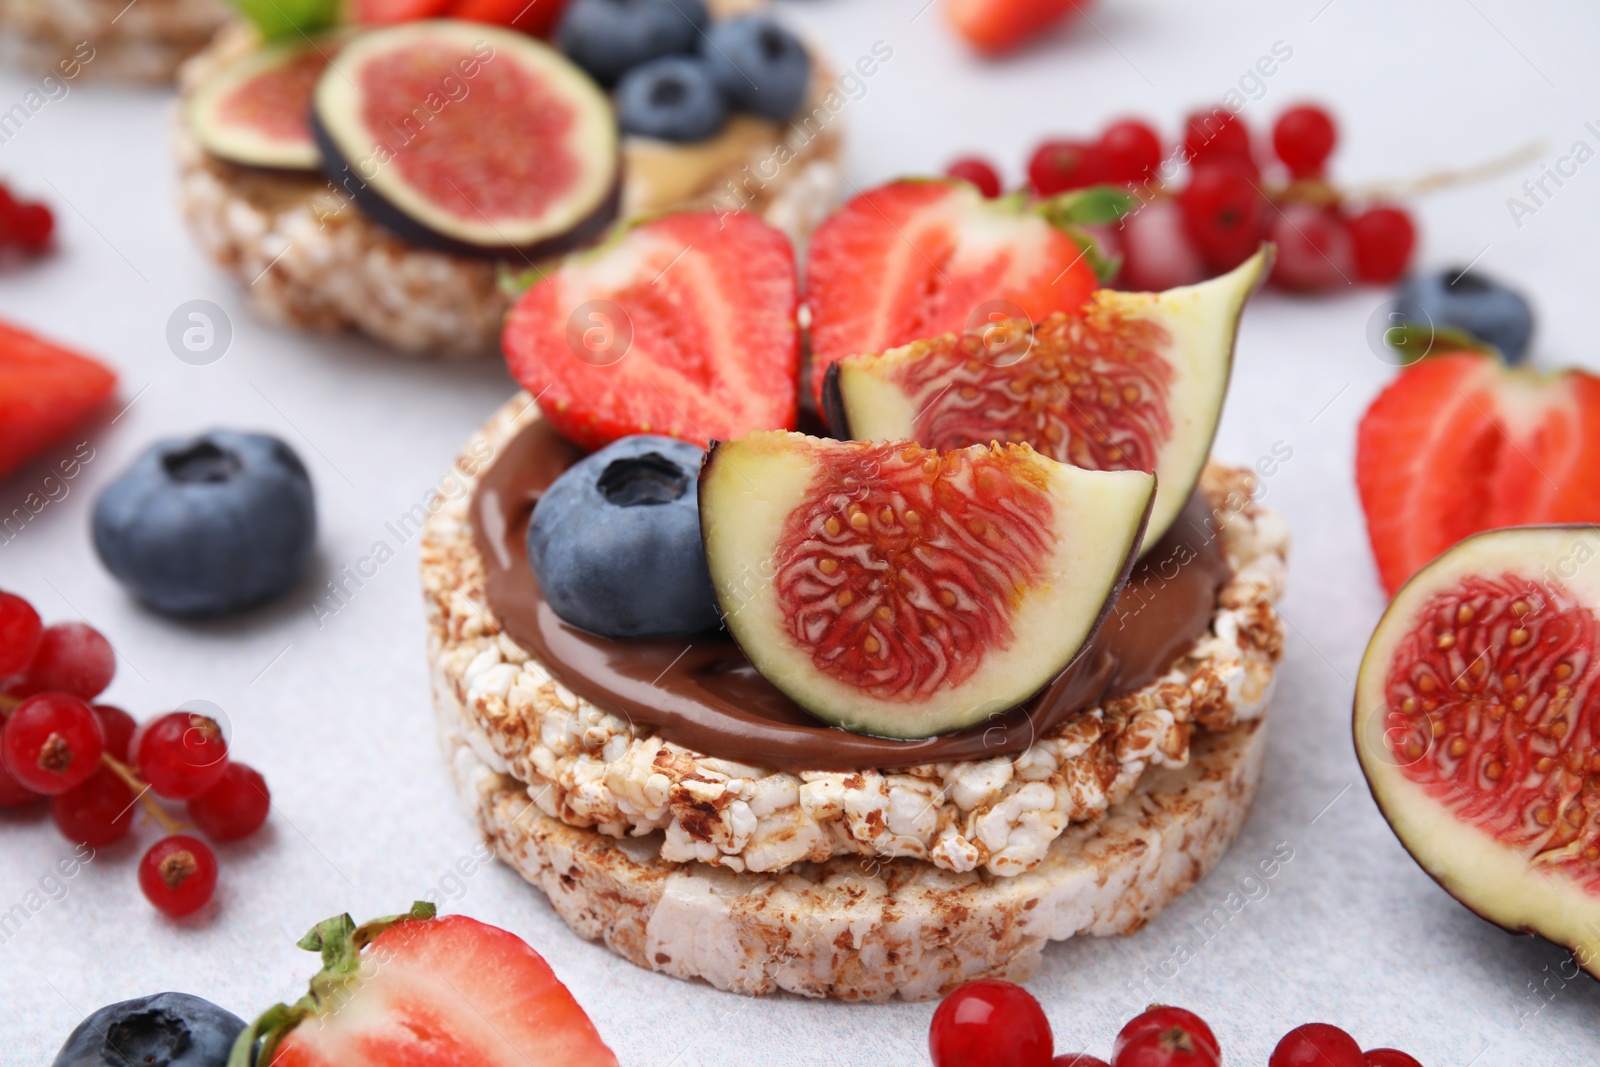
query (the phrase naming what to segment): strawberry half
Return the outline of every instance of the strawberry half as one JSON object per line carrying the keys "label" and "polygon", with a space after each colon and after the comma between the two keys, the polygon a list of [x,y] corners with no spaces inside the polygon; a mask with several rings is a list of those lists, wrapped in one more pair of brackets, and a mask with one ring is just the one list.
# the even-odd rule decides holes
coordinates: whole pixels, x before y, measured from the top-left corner
{"label": "strawberry half", "polygon": [[324,921],[298,943],[304,949],[321,952],[324,968],[311,982],[310,994],[292,1006],[280,1004],[267,1011],[237,1039],[230,1063],[259,1067],[613,1067],[618,1062],[581,1008],[539,955],[513,934],[462,916],[435,918],[433,905],[418,902],[410,913],[356,926],[347,915]]}
{"label": "strawberry half", "polygon": [[[957,181],[907,179],[861,193],[828,218],[813,234],[806,266],[806,300],[811,313],[812,386],[819,399],[826,367],[849,355],[879,353],[917,340],[968,329],[992,321],[1024,315],[1035,321],[1083,307],[1099,283],[1092,257],[1070,230],[1057,226],[1016,197],[987,200],[970,184]],[[1004,309],[994,317],[985,312]]]}
{"label": "strawberry half", "polygon": [[117,382],[115,373],[94,359],[52,343],[16,327],[0,322],[0,477],[4,477],[71,430],[110,396]]}
{"label": "strawberry half", "polygon": [[634,433],[664,434],[700,444],[763,429],[794,429],[798,415],[799,346],[796,265],[788,238],[755,216],[742,213],[688,212],[667,215],[621,230],[601,247],[571,256],[524,294],[510,315],[502,341],[512,375],[538,399],[542,412],[567,439],[592,450]]}
{"label": "strawberry half", "polygon": [[1360,423],[1357,445],[1357,481],[1372,546],[1384,586],[1391,595],[1417,570],[1467,535],[1494,528],[1535,524],[1600,522],[1600,377],[1575,368],[1546,374],[1508,367],[1490,353],[1460,352],[1427,357],[1405,369],[1373,402]]}
{"label": "strawberry half", "polygon": [[946,14],[951,25],[972,45],[984,53],[997,54],[1011,49],[1088,7],[1091,0],[947,0]]}

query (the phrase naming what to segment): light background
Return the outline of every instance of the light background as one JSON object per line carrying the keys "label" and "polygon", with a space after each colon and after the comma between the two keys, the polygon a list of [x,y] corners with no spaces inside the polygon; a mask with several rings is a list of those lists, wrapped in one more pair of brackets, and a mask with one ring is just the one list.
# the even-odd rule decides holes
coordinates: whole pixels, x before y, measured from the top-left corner
{"label": "light background", "polygon": [[[273,330],[245,312],[238,287],[203,261],[180,226],[168,147],[169,93],[83,83],[41,111],[0,152],[0,175],[57,208],[61,251],[34,266],[0,271],[0,314],[102,355],[120,370],[126,412],[94,433],[95,460],[0,555],[0,584],[30,597],[49,620],[83,617],[107,633],[121,656],[109,699],[143,717],[199,697],[227,709],[237,755],[267,773],[277,811],[256,841],[219,849],[224,875],[216,904],[193,923],[164,921],[138,895],[134,866],[153,829],[103,853],[0,948],[0,1063],[43,1064],[81,1016],[104,1002],[171,988],[199,993],[245,1015],[302,992],[315,960],[292,944],[314,921],[347,909],[359,918],[395,911],[447,881],[476,836],[450,788],[431,725],[414,542],[319,629],[311,608],[325,577],[358,558],[439,481],[461,441],[513,388],[498,360],[472,366],[401,362],[372,344]],[[1353,676],[1382,603],[1352,483],[1353,425],[1392,371],[1369,351],[1363,330],[1383,294],[1361,288],[1312,301],[1265,294],[1246,313],[1231,397],[1215,455],[1248,464],[1282,441],[1294,455],[1264,488],[1294,529],[1288,645],[1274,707],[1269,775],[1242,838],[1214,873],[1137,937],[1052,946],[1034,983],[1063,1048],[1106,1054],[1145,966],[1156,967],[1281,842],[1295,858],[1158,993],[1208,1016],[1233,1064],[1261,1064],[1282,1032],[1308,1019],[1341,1023],[1367,1045],[1398,1044],[1432,1067],[1592,1063],[1600,985],[1562,979],[1562,950],[1495,930],[1449,899],[1404,854],[1370,802],[1347,735]],[[1147,114],[1170,136],[1185,108],[1217,99],[1279,40],[1294,50],[1244,116],[1261,129],[1287,104],[1310,95],[1334,106],[1344,134],[1333,173],[1348,182],[1416,176],[1543,141],[1546,163],[1581,139],[1598,149],[1600,13],[1589,4],[1496,0],[1217,2],[1102,1],[1085,24],[1003,65],[971,59],[920,0],[814,0],[785,8],[844,63],[884,40],[895,54],[846,108],[854,185],[937,167],[968,148],[1004,162],[1013,181],[1031,144],[1044,133],[1090,133],[1119,113]],[[320,573],[274,607],[225,623],[184,626],[139,610],[97,564],[87,534],[93,495],[154,438],[221,424],[283,435],[309,463],[321,504]],[[626,1064],[924,1062],[930,1004],[840,1005],[783,997],[751,1001],[645,972],[570,934],[538,894],[495,865],[464,879],[452,908],[517,931],[548,956]],[[1518,228],[1506,204],[1539,165],[1419,202],[1425,266],[1477,261],[1535,295],[1537,362],[1596,364],[1600,164],[1591,163]],[[0,819],[0,912],[71,852],[45,817]],[[180,363],[164,341],[168,315],[195,297],[223,305],[236,331],[230,352],[211,367]],[[0,484],[0,514],[42,485],[43,464]],[[31,81],[0,74],[0,106],[22,98]]]}

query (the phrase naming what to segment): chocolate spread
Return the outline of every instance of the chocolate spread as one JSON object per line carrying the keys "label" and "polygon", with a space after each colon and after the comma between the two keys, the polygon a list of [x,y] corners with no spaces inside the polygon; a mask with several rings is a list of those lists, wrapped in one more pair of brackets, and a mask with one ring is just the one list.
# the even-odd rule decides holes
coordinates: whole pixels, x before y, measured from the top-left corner
{"label": "chocolate spread", "polygon": [[647,639],[606,639],[562,622],[548,605],[526,558],[526,531],[533,506],[546,488],[584,454],[538,419],[521,430],[484,475],[469,511],[476,545],[485,565],[488,606],[512,639],[543,663],[553,677],[599,707],[654,730],[665,739],[706,755],[779,770],[848,771],[1015,755],[1081,710],[1136,690],[1165,672],[1208,629],[1218,591],[1230,575],[1205,499],[1197,491],[1170,530],[1139,563],[1091,646],[1050,685],[1020,706],[965,730],[913,742],[845,732],[815,719],[758,674],[726,632]]}

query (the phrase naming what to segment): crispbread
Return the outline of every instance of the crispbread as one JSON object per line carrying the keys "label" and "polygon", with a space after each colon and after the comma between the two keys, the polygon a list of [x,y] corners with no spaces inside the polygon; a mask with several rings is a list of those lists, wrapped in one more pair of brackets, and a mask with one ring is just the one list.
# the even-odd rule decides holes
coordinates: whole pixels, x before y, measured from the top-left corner
{"label": "crispbread", "polygon": [[0,50],[6,61],[33,72],[64,75],[68,69],[87,78],[154,82],[169,82],[182,62],[205,46],[232,14],[224,0],[147,0],[133,5],[126,0],[0,0]]}
{"label": "crispbread", "polygon": [[[474,358],[497,352],[503,320],[513,300],[500,284],[500,268],[494,261],[457,256],[407,243],[367,217],[339,188],[320,176],[272,172],[234,165],[206,153],[179,117],[173,133],[179,169],[181,210],[202,251],[245,286],[251,307],[270,321],[317,331],[359,330],[408,356]],[[733,139],[703,145],[673,146],[637,138],[624,138],[623,218],[679,207],[750,210],[801,242],[837,201],[841,184],[841,123],[823,103],[836,85],[832,72],[818,59],[804,113],[785,128],[736,115],[721,137]],[[219,65],[255,46],[253,33],[236,26],[185,66],[179,81],[186,94]],[[686,182],[676,169],[687,162],[694,179]],[[528,270],[536,264],[511,260],[512,270]]]}

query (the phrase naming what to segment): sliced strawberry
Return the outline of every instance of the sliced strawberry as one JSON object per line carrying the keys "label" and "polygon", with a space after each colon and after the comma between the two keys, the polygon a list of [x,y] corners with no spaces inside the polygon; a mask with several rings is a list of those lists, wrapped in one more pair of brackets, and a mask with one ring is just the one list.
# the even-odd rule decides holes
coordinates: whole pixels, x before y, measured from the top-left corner
{"label": "sliced strawberry", "polygon": [[568,0],[456,0],[449,10],[449,17],[515,27],[523,32],[543,37],[552,32]]}
{"label": "sliced strawberry", "polygon": [[1357,447],[1357,481],[1380,577],[1391,595],[1418,569],[1467,535],[1496,527],[1551,523],[1600,522],[1600,378],[1576,368],[1545,375],[1507,367],[1493,355],[1465,352],[1431,356],[1407,368],[1375,399],[1360,423]]}
{"label": "sliced strawberry", "polygon": [[452,0],[353,0],[353,20],[359,23],[374,24],[391,24],[436,17],[443,14],[450,8]]}
{"label": "sliced strawberry", "polygon": [[741,213],[688,212],[663,216],[622,231],[601,247],[572,257],[529,289],[510,315],[503,343],[512,375],[537,398],[542,411],[559,432],[583,447],[598,448],[631,433],[659,433],[702,444],[760,429],[793,429],[797,421],[799,349],[796,266],[788,238],[755,216]]}
{"label": "sliced strawberry", "polygon": [[1055,312],[1080,310],[1099,283],[1089,256],[1075,238],[1014,198],[987,200],[968,183],[937,180],[901,180],[863,193],[845,204],[815,231],[808,256],[806,300],[811,312],[812,386],[819,398],[826,367],[849,355],[881,352],[910,342],[968,328],[1022,314],[1038,322]]}
{"label": "sliced strawberry", "polygon": [[1091,0],[948,0],[946,14],[952,26],[972,45],[985,53],[996,54],[1009,50],[1089,6]]}
{"label": "sliced strawberry", "polygon": [[54,344],[15,327],[0,322],[0,477],[6,476],[43,449],[61,438],[110,396],[117,382],[115,373],[94,359]]}
{"label": "sliced strawberry", "polygon": [[[268,1011],[251,1029],[252,1040],[260,1040],[260,1067],[611,1067],[618,1062],[579,1005],[537,952],[513,934],[462,916],[386,919],[357,929],[346,916],[321,924],[300,946],[324,953],[325,970],[312,981],[312,1002]],[[432,915],[431,906],[419,905],[411,915]]]}

